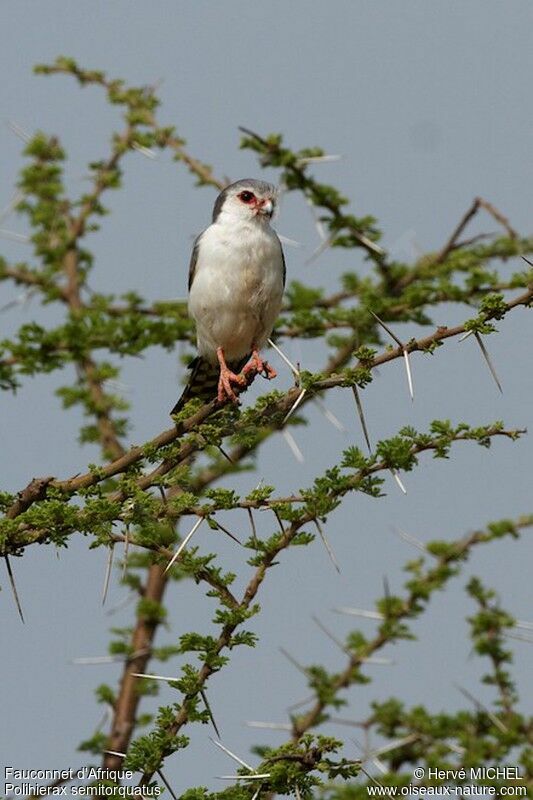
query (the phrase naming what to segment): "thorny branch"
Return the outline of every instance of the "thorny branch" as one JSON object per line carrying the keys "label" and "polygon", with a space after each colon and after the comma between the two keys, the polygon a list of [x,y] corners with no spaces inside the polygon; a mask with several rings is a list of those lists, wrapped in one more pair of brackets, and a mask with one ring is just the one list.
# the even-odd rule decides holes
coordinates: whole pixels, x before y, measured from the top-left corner
{"label": "thorny branch", "polygon": [[[276,546],[266,553],[261,563],[247,585],[239,605],[240,610],[250,608],[258,593],[267,572],[283,550],[287,549],[299,530],[315,518],[309,511],[293,522],[285,529]],[[354,680],[354,670],[363,665],[365,661],[389,641],[397,637],[393,633],[380,632],[360,653],[350,656],[349,663],[339,676],[333,688],[337,691],[350,685]],[[438,578],[444,567],[463,558],[473,545],[490,540],[492,536],[486,532],[477,531],[454,544],[446,554],[439,558],[434,568],[428,572],[426,578],[428,585]],[[318,699],[310,711],[299,721],[294,721],[293,740],[297,741],[321,719],[326,704],[322,699]],[[189,719],[189,702],[192,697],[184,697],[174,720],[166,731],[169,736],[176,736]],[[420,594],[413,591],[404,601],[402,607],[391,612],[391,618],[397,621],[410,617],[420,603]],[[229,624],[224,626],[213,651],[218,655],[228,647],[237,624]],[[211,676],[216,670],[205,662],[197,673],[197,694],[204,687]],[[520,518],[516,524],[517,528],[525,527],[533,525],[533,517]],[[145,771],[138,785],[146,785],[151,779],[155,771]],[[364,478],[363,474],[354,475],[352,482],[354,486]],[[379,470],[387,469],[386,465],[380,465]]]}
{"label": "thorny branch", "polygon": [[[74,358],[81,383],[87,386],[90,402],[89,412],[96,417],[98,437],[107,461],[103,466],[61,481],[53,477],[34,478],[6,509],[6,520],[20,520],[20,525],[6,536],[0,555],[19,555],[28,544],[50,540],[49,530],[26,523],[25,516],[38,504],[59,496],[65,501],[120,475],[131,479],[129,487],[105,488],[106,498],[119,507],[114,520],[122,520],[122,504],[132,490],[145,492],[158,485],[164,498],[152,504],[153,520],[165,520],[173,525],[184,515],[209,516],[219,510],[216,501],[208,507],[195,502],[174,510],[169,501],[182,493],[178,486],[165,487],[165,479],[180,465],[191,464],[206,445],[197,431],[222,408],[216,402],[208,403],[143,445],[124,449],[92,350],[107,344],[94,342]],[[94,169],[92,190],[77,204],[63,206],[68,241],[62,264],[63,284],[50,274],[19,265],[12,267],[0,263],[2,277],[32,289],[41,289],[49,299],[60,299],[74,319],[93,311],[93,298],[85,299],[85,278],[80,241],[89,229],[89,218],[101,212],[100,197],[107,188],[113,188],[124,153],[147,145],[139,126],[150,132],[150,146],[170,148],[201,184],[221,189],[228,183],[215,177],[212,168],[191,156],[172,128],[162,128],[156,121],[154,88],[130,90],[100,73],[83,71],[70,59],[59,59],[55,66],[39,68],[41,72],[73,74],[81,84],[101,84],[111,101],[126,106],[127,128],[114,138],[111,155]],[[361,221],[340,211],[345,200],[308,176],[302,158],[282,148],[277,137],[264,138],[244,130],[270,164],[283,167],[289,189],[297,189],[326,212],[332,240],[362,248],[375,264],[387,299],[395,298],[429,269],[425,262],[397,277],[385,251],[375,241],[379,235],[369,218]],[[302,406],[329,388],[357,386],[357,369],[367,371],[416,351],[431,351],[437,345],[472,328],[463,325],[452,328],[439,327],[431,334],[394,349],[386,349],[346,370],[359,344],[357,329],[339,346],[320,375],[307,378],[304,397],[298,384],[264,406],[261,420],[266,438],[287,425],[286,416],[299,398]],[[209,586],[227,609],[237,612],[251,611],[266,573],[307,523],[317,521],[320,515],[303,493],[285,497],[237,501],[232,508],[269,508],[275,513],[281,529],[277,543],[265,551],[240,600],[213,569],[196,564],[190,575]],[[140,697],[134,672],[144,674],[153,652],[154,639],[160,620],[139,611],[130,641],[131,656],[126,659],[114,710],[109,749],[126,753],[131,742]],[[160,605],[167,585],[164,567],[173,556],[170,548],[113,532],[108,539],[109,545],[126,541],[152,551],[155,557],[140,588],[140,599]],[[520,252],[521,242],[501,212],[481,198],[476,198],[441,251],[430,259],[430,271],[451,261],[454,252],[478,241],[483,235],[460,241],[463,231],[481,207],[501,224]],[[470,301],[486,293],[516,287],[516,282],[492,281],[487,286],[475,285],[454,296],[444,286],[419,300],[403,297],[387,308],[387,321],[402,321],[418,301],[421,307],[449,300]],[[384,630],[349,657],[349,664],[336,678],[335,692],[348,687],[365,660],[395,637]],[[175,736],[190,720],[193,703],[217,668],[216,662],[206,661],[198,672],[194,691],[185,697],[166,733]],[[449,566],[465,557],[473,546],[491,537],[480,531],[460,541],[439,558],[426,577],[430,583]],[[327,703],[319,695],[308,713],[293,719],[292,742],[299,742],[324,719]],[[364,480],[390,467],[385,458],[361,467],[343,483],[338,495],[360,488]],[[191,489],[197,496],[233,467],[213,462],[197,472]],[[131,313],[156,318],[165,312],[164,304],[145,307],[135,303],[130,307],[108,304],[105,313],[116,318]],[[314,309],[336,309],[345,300],[362,295],[357,287],[314,299]],[[483,323],[500,318],[517,306],[530,306],[533,295],[533,287],[484,316]],[[412,591],[389,616],[396,622],[412,616],[420,599]],[[218,655],[231,647],[238,621],[223,624],[213,652]],[[322,753],[317,749],[312,758],[300,754],[272,756],[266,763],[292,759],[311,769],[317,765]],[[250,445],[236,445],[229,456],[234,467],[265,440]],[[216,420],[222,437],[241,431],[241,421],[227,422],[223,414]],[[441,447],[444,439],[413,444],[411,456]],[[322,325],[321,332],[354,325],[333,318]],[[79,508],[65,534],[73,533],[83,521],[84,507]],[[515,436],[520,432],[488,427],[484,436]],[[297,507],[289,524],[279,516],[278,506]],[[104,767],[119,767],[122,757],[105,754]],[[141,462],[158,460],[162,460],[146,474],[138,474]],[[278,330],[278,336],[299,336],[301,330],[289,326]],[[140,785],[146,785],[157,770],[145,769]],[[18,355],[0,361],[0,367],[18,364]],[[452,441],[475,438],[467,433],[455,432]],[[532,524],[531,517],[516,521],[516,529]],[[501,684],[505,710],[510,712],[510,701]],[[184,316],[184,306],[176,306],[172,313]],[[174,562],[183,567],[184,554]],[[161,759],[173,751],[162,749]],[[179,448],[168,448],[183,439]]]}
{"label": "thorny branch", "polygon": [[[198,426],[219,410],[220,406],[216,401],[211,401],[183,421],[178,422],[174,428],[167,429],[144,445],[134,447],[107,464],[95,470],[63,480],[49,479],[46,485],[70,497],[81,489],[87,488],[126,471],[144,458],[147,450],[157,450],[179,439],[185,434],[195,430]],[[184,444],[175,458],[164,461],[155,469],[137,480],[138,487],[144,490],[155,484],[160,477],[201,449],[201,443],[188,441]],[[409,353],[420,351],[425,352],[435,344],[464,333],[468,330],[464,324],[449,328],[440,327],[433,333],[426,337],[406,343],[405,348]],[[287,414],[301,392],[300,387],[293,387],[280,398],[269,404],[264,411],[264,421]],[[337,387],[349,385],[346,375],[333,373],[329,377],[325,377],[314,382],[308,396],[301,403],[308,402],[314,394]],[[7,510],[6,515],[12,519],[17,516],[37,499],[42,499],[42,488],[38,492],[35,478],[24,491],[27,499],[23,509],[18,500]],[[404,349],[399,347],[386,350],[364,364],[370,370],[402,357]],[[510,300],[506,305],[507,312],[519,306],[529,306],[533,297],[533,288]],[[239,423],[229,425],[224,434],[226,435],[239,429]],[[120,500],[124,495],[119,491],[111,495],[112,500]],[[25,543],[17,541],[15,549],[19,549]],[[274,430],[279,430],[281,426],[277,424]]]}
{"label": "thorny branch", "polygon": [[510,237],[514,239],[518,238],[518,235],[510,225],[508,219],[491,204],[482,198],[479,197],[474,199],[472,204],[454,230],[446,244],[436,257],[435,262],[437,264],[442,263],[446,258],[453,248],[457,246],[459,238],[468,224],[477,213],[480,208],[484,208],[496,221],[502,225]]}

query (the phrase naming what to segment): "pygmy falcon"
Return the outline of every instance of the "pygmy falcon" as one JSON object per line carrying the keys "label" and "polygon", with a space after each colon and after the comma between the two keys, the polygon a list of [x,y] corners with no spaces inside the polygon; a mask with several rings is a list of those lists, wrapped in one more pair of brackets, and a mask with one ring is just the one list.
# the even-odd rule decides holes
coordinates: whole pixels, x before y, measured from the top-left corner
{"label": "pygmy falcon", "polygon": [[244,179],[231,184],[220,193],[214,205],[212,223],[195,240],[189,270],[189,313],[196,323],[198,356],[190,363],[191,374],[188,384],[170,414],[176,414],[190,398],[196,397],[206,401],[216,398],[221,402],[228,399],[238,401],[233,386],[246,386],[246,374],[255,371],[270,379],[276,376],[275,370],[261,358],[260,352],[270,336],[281,307],[286,272],[284,256],[279,238],[270,225],[276,202],[276,189],[271,184],[253,179]]}

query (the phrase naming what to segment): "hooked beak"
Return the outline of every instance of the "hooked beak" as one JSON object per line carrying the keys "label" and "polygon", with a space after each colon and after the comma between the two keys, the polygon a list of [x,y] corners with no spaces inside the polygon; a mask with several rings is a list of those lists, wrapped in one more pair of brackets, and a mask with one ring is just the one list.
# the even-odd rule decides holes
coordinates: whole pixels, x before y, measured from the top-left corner
{"label": "hooked beak", "polygon": [[268,199],[267,200],[263,200],[258,203],[256,208],[258,213],[264,216],[271,217],[273,212],[273,202]]}

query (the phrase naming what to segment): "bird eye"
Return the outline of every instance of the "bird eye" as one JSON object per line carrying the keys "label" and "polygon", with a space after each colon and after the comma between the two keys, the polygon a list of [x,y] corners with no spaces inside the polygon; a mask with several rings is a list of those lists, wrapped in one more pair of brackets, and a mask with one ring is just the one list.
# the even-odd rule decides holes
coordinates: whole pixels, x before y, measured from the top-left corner
{"label": "bird eye", "polygon": [[239,197],[243,203],[250,203],[251,201],[255,199],[255,195],[252,192],[248,191],[244,191],[239,194]]}

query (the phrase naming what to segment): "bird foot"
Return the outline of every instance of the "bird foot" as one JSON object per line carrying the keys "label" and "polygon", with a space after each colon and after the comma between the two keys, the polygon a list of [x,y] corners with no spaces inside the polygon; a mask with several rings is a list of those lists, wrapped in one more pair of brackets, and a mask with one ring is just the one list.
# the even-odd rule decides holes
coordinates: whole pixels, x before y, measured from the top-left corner
{"label": "bird foot", "polygon": [[242,387],[246,386],[246,380],[242,374],[236,374],[230,370],[226,363],[222,348],[218,348],[217,355],[220,366],[220,372],[218,386],[217,398],[219,402],[223,402],[228,399],[235,403],[238,403],[238,398],[232,387],[232,384]]}
{"label": "bird foot", "polygon": [[258,374],[263,374],[264,377],[270,380],[276,377],[277,373],[275,369],[271,367],[267,361],[262,359],[257,350],[254,350],[250,360],[243,370],[243,374],[247,374],[253,371]]}
{"label": "bird foot", "polygon": [[221,368],[219,379],[217,398],[219,402],[223,402],[227,399],[229,399],[233,402],[238,403],[238,398],[232,387],[232,383],[242,387],[246,385],[246,381],[242,375],[237,375],[227,368]]}

